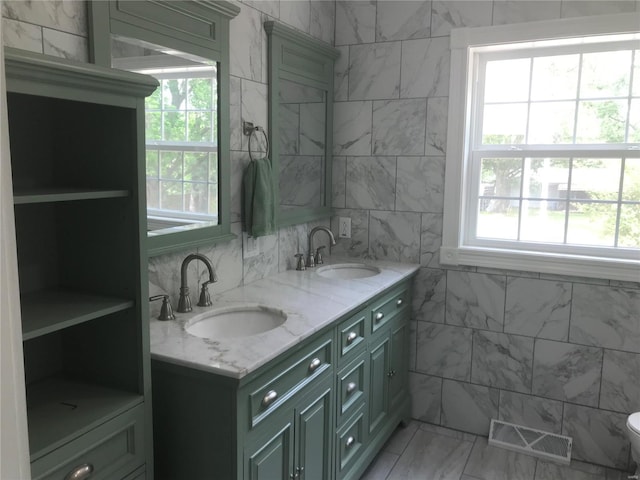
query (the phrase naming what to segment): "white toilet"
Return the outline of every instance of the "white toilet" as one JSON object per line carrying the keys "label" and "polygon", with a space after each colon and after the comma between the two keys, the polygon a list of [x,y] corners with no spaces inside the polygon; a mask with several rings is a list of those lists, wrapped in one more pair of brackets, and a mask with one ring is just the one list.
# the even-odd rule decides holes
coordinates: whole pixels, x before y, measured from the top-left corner
{"label": "white toilet", "polygon": [[632,457],[636,464],[636,476],[640,475],[640,412],[632,413],[628,418],[627,423],[628,435],[631,445]]}

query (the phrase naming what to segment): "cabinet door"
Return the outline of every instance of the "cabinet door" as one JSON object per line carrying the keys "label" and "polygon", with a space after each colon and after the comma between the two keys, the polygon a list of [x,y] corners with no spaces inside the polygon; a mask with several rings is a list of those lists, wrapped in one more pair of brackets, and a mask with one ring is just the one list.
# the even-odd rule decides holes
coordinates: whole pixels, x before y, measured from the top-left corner
{"label": "cabinet door", "polygon": [[248,447],[245,451],[245,465],[244,480],[262,480],[287,479],[292,478],[293,466],[293,436],[294,430],[292,421],[286,421],[276,433],[271,436],[266,436],[254,445]]}
{"label": "cabinet door", "polygon": [[388,334],[380,338],[372,347],[370,351],[370,378],[369,409],[369,433],[371,434],[379,428],[384,422],[387,416],[389,400],[388,399],[388,379],[390,360],[390,338]]}
{"label": "cabinet door", "polygon": [[333,393],[330,387],[321,391],[302,404],[296,411],[296,439],[298,460],[295,472],[300,480],[326,480],[330,478],[331,467],[332,425],[331,409]]}
{"label": "cabinet door", "polygon": [[389,376],[389,399],[392,411],[397,403],[402,401],[405,396],[408,383],[408,337],[409,331],[407,322],[403,317],[400,322],[393,326],[390,333],[391,348]]}

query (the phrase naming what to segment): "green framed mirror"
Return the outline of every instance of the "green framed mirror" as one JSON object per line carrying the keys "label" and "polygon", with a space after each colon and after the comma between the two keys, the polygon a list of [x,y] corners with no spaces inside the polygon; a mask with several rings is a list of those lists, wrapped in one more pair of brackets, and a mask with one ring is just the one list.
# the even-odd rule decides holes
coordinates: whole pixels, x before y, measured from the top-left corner
{"label": "green framed mirror", "polygon": [[112,1],[88,2],[89,15],[91,60],[98,64],[155,76],[161,87],[145,101],[145,140],[147,235],[147,249],[150,256],[226,241],[234,237],[230,232],[229,129],[229,20],[239,13],[239,6],[223,1]]}
{"label": "green framed mirror", "polygon": [[277,202],[277,222],[280,227],[313,221],[331,216],[333,90],[334,62],[339,56],[338,50],[310,36],[274,21],[263,23],[268,37],[269,113],[271,156]]}

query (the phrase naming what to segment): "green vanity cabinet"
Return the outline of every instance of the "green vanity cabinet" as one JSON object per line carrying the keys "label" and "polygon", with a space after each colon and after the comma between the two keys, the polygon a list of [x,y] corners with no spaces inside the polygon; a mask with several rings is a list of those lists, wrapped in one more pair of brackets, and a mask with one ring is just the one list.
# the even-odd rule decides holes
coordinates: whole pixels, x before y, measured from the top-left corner
{"label": "green vanity cabinet", "polygon": [[282,415],[272,421],[260,432],[251,433],[247,438],[247,443],[244,450],[244,480],[298,479],[315,480],[323,480],[330,478],[331,466],[333,385],[329,374],[326,378],[304,395]]}
{"label": "green vanity cabinet", "polygon": [[110,479],[153,478],[152,457],[150,365],[144,217],[144,98],[155,90],[157,82],[152,78],[6,48],[7,106],[10,143],[30,457],[32,478],[49,480],[75,478]]}
{"label": "green vanity cabinet", "polygon": [[[409,327],[411,296],[410,282],[404,282],[374,299],[365,309],[352,318],[357,321],[364,318],[366,350],[364,368],[366,382],[363,386],[365,394],[365,404],[362,412],[358,411],[350,425],[351,433],[339,437],[336,449],[338,458],[343,457],[351,450],[363,450],[358,454],[337,463],[337,479],[357,479],[362,473],[397,425],[401,422],[406,423],[410,417],[410,400],[408,382],[409,354]],[[355,387],[353,391],[358,392],[360,387]],[[361,322],[354,325],[359,327]]]}
{"label": "green vanity cabinet", "polygon": [[[410,412],[408,389],[408,337],[410,309],[410,280],[404,280],[353,309],[350,313],[330,324],[269,362],[239,379],[208,371],[206,366],[171,363],[158,358],[152,359],[154,410],[155,478],[172,480],[179,478],[256,480],[305,480],[358,479],[399,423],[408,419]],[[377,317],[383,312],[384,321]]]}

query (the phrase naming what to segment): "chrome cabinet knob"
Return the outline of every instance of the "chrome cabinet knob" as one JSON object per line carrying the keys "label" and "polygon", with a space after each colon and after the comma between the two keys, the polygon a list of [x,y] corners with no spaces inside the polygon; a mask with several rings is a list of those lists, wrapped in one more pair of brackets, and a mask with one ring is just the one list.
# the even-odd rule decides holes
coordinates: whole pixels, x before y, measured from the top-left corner
{"label": "chrome cabinet knob", "polygon": [[403,300],[404,299],[400,298],[396,301],[396,304],[398,307],[402,305],[403,304]]}
{"label": "chrome cabinet knob", "polygon": [[346,441],[345,444],[346,447],[348,448],[352,447],[355,443],[355,439],[353,436],[349,436]]}
{"label": "chrome cabinet knob", "polygon": [[355,332],[353,331],[349,333],[346,338],[347,344],[350,344],[358,338],[358,334]]}
{"label": "chrome cabinet knob", "polygon": [[278,398],[278,394],[275,390],[271,390],[263,397],[262,404],[264,407],[268,407]]}
{"label": "chrome cabinet knob", "polygon": [[87,463],[78,466],[74,468],[71,472],[69,472],[65,478],[65,480],[82,480],[87,479],[91,476],[94,471],[94,468],[92,464]]}
{"label": "chrome cabinet knob", "polygon": [[295,473],[290,474],[289,478],[295,480],[297,480],[301,478],[301,473],[304,472],[304,468],[303,466],[301,467],[297,467]]}
{"label": "chrome cabinet knob", "polygon": [[350,382],[347,384],[346,393],[349,394],[350,394],[354,392],[357,388],[357,384],[354,382]]}
{"label": "chrome cabinet knob", "polygon": [[309,365],[309,372],[314,372],[322,363],[320,359],[318,358],[314,358]]}
{"label": "chrome cabinet knob", "polygon": [[377,312],[375,316],[375,320],[378,321],[382,320],[384,317],[384,313],[382,312]]}

